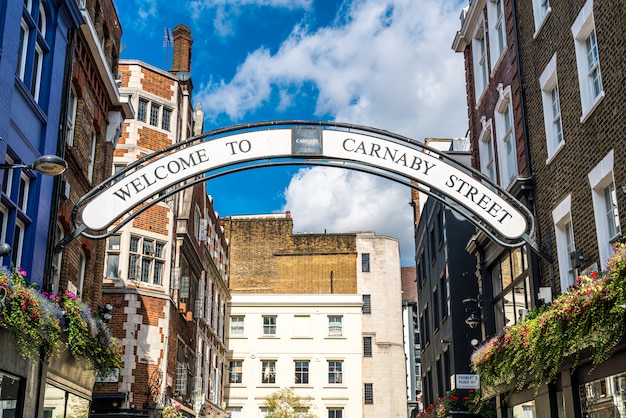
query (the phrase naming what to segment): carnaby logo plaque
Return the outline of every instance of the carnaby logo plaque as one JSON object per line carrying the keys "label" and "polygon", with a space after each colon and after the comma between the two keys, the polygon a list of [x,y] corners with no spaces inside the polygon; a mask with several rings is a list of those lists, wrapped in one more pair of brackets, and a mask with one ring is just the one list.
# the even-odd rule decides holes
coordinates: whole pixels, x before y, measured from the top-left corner
{"label": "carnaby logo plaque", "polygon": [[322,129],[317,127],[292,127],[292,155],[322,155]]}

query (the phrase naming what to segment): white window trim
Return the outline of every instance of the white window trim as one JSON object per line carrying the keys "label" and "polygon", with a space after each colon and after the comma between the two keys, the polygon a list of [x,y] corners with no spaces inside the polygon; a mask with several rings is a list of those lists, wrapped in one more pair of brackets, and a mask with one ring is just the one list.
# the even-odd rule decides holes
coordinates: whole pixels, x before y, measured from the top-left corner
{"label": "white window trim", "polygon": [[[491,35],[489,38],[489,51],[491,55],[491,70],[493,73],[502,60],[508,48],[508,43],[506,31],[506,18],[504,10],[504,0],[489,0],[487,3],[487,10],[489,26],[488,31]],[[499,45],[499,29],[495,26],[500,23],[504,42],[504,43],[501,49]],[[502,9],[501,22],[498,21],[498,1]]]}
{"label": "white window trim", "polygon": [[26,62],[28,50],[30,31],[28,24],[22,18],[21,23],[21,28],[24,32],[24,37],[21,45],[17,46],[21,48],[21,58],[17,68],[17,74],[19,78],[22,82],[25,82],[26,66]]}
{"label": "white window trim", "polygon": [[[7,227],[9,212],[7,208],[2,205],[0,205],[0,211],[3,215],[2,217],[2,221],[0,224],[0,243],[6,243],[6,239]],[[2,257],[0,257],[0,264],[2,261]]]}
{"label": "white window trim", "polygon": [[570,277],[569,268],[571,266],[571,262],[567,248],[566,236],[563,232],[563,226],[568,222],[572,222],[571,211],[571,195],[568,195],[552,212],[553,223],[555,230],[555,239],[556,241],[560,280],[561,286],[561,291],[565,292],[573,283]]}
{"label": "white window trim", "polygon": [[76,286],[77,290],[76,293],[78,297],[83,297],[83,290],[84,282],[86,271],[87,259],[84,252],[81,249],[79,252],[79,262],[77,276],[77,281]]}
{"label": "white window trim", "polygon": [[90,149],[89,161],[88,166],[88,178],[89,182],[92,182],[95,162],[96,150],[97,135],[96,135],[95,131],[92,131]]}
{"label": "white window trim", "polygon": [[[511,86],[504,87],[499,83],[498,88],[500,96],[496,104],[494,117],[495,121],[495,129],[498,153],[497,151],[500,183],[502,187],[506,188],[512,183],[514,179],[519,173],[517,162],[515,122],[512,103]],[[505,125],[504,114],[506,107],[509,111],[511,116],[511,135],[509,140],[512,141],[515,157],[512,162],[515,167],[510,167],[504,139],[507,133],[502,131]],[[517,173],[513,176],[509,177],[509,173]]]}
{"label": "white window trim", "polygon": [[[14,246],[18,248],[11,248],[14,253],[15,265],[16,267],[21,266],[24,242],[26,227],[24,223],[20,221],[15,222],[16,227],[13,234],[18,234],[17,241],[18,245]],[[14,237],[14,242],[16,242],[15,235]],[[17,232],[19,228],[19,233]]]}
{"label": "white window trim", "polygon": [[609,236],[609,229],[606,218],[606,203],[604,197],[604,189],[611,183],[615,184],[614,179],[614,152],[612,149],[588,174],[593,203],[599,253],[601,267],[604,267],[607,260],[613,252],[611,240],[616,237]]}
{"label": "white window trim", "polygon": [[[481,170],[482,173],[494,182],[497,182],[496,171],[496,159],[493,141],[493,121],[490,117],[488,121],[484,115],[482,118],[481,116],[482,128],[479,138],[479,154]],[[491,166],[494,173],[490,173],[485,160],[489,157],[490,153],[492,157]]]}
{"label": "white window trim", "polygon": [[[476,101],[476,107],[480,103],[487,90],[489,80],[488,63],[486,62],[488,59],[488,50],[486,38],[486,31],[484,19],[481,19],[477,24],[472,37],[472,49],[474,73],[474,81]],[[480,79],[483,77],[482,71],[482,67],[479,63],[483,55],[480,46],[484,44],[485,52],[484,50],[485,70],[487,73],[484,80]]]}
{"label": "white window trim", "polygon": [[[553,123],[554,116],[552,110],[552,102],[551,93],[554,88],[558,88],[557,67],[557,55],[555,53],[541,75],[539,80],[542,96],[544,124],[548,154],[546,164],[550,163],[565,144],[564,133],[562,141],[558,142],[553,130]],[[562,113],[561,111],[561,130],[563,133]]]}
{"label": "white window trim", "polygon": [[543,16],[542,15],[541,4],[541,0],[532,0],[534,20],[535,26],[535,32],[532,38],[536,39],[541,31],[552,12],[552,8],[550,5]]}
{"label": "white window trim", "polygon": [[74,87],[71,87],[70,91],[69,102],[70,100],[69,107],[67,116],[66,127],[66,143],[67,147],[73,147],[73,143],[75,132],[76,119],[78,98]]}
{"label": "white window trim", "polygon": [[[581,101],[582,111],[580,122],[584,123],[603,98],[605,93],[603,88],[595,98],[590,98],[590,84],[588,76],[587,57],[586,40],[591,33],[595,31],[595,23],[593,13],[593,0],[587,0],[571,28],[574,39]],[[600,81],[601,79],[601,70],[600,72]]]}
{"label": "white window trim", "polygon": [[[52,262],[51,271],[51,289],[52,293],[56,293],[59,289],[63,251],[59,251],[58,253],[54,255]],[[55,239],[55,244],[57,244],[61,241],[64,236],[64,232],[62,226],[57,223]]]}
{"label": "white window trim", "polygon": [[39,102],[41,86],[42,70],[43,68],[44,54],[43,50],[39,44],[35,44],[35,53],[34,58],[36,61],[37,66],[33,70],[35,73],[34,82],[34,86],[31,87],[33,97],[36,102]]}

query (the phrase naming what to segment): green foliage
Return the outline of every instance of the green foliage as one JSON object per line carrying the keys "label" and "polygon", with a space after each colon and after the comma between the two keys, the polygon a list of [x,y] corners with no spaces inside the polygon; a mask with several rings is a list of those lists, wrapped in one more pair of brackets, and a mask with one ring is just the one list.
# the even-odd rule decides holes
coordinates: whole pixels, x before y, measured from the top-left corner
{"label": "green foliage", "polygon": [[285,388],[273,393],[266,398],[266,406],[270,411],[266,416],[266,418],[317,418],[315,415],[308,412],[309,405],[307,400],[305,400],[294,394],[293,389],[289,388]]}
{"label": "green foliage", "polygon": [[624,306],[626,302],[626,245],[618,244],[614,248],[615,252],[609,261],[604,276],[594,272],[587,276],[578,277],[574,286],[554,300],[552,304],[543,306],[527,315],[526,320],[504,330],[503,334],[491,339],[475,351],[472,357],[472,366],[481,379],[481,384],[485,387],[503,386],[520,390],[527,384],[538,389],[541,384],[555,381],[559,370],[567,361],[571,361],[573,367],[577,366],[583,353],[588,354],[595,366],[609,358],[614,348],[624,336],[625,324]]}
{"label": "green foliage", "polygon": [[0,270],[0,288],[6,289],[4,307],[0,309],[0,326],[12,330],[15,336],[20,354],[25,358],[38,362],[59,354],[60,346],[59,341],[66,338],[66,347],[75,358],[84,358],[89,361],[98,375],[105,376],[122,365],[121,360],[123,348],[119,340],[112,336],[106,324],[97,316],[93,315],[90,308],[69,292],[54,294],[42,293],[37,290],[36,285],[28,283],[26,279],[26,272],[18,268],[10,271],[3,266]]}
{"label": "green foliage", "polygon": [[170,403],[166,405],[162,411],[162,418],[184,418],[184,416],[180,409],[181,407],[179,404],[175,403]]}
{"label": "green foliage", "polygon": [[450,413],[454,411],[463,411],[478,415],[487,418],[496,418],[496,412],[488,400],[482,400],[481,391],[470,390],[468,395],[461,398],[457,395],[456,391],[453,390],[430,405],[422,412],[416,418],[445,418],[449,417]]}

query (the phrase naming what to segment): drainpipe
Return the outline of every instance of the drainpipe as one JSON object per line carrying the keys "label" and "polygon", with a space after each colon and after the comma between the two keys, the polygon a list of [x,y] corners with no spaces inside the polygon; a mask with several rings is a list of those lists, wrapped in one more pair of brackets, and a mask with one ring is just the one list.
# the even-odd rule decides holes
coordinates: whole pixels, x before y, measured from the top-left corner
{"label": "drainpipe", "polygon": [[[524,142],[524,148],[528,172],[532,178],[532,186],[526,200],[526,205],[533,215],[535,214],[534,205],[534,175],[531,160],[528,134],[527,130],[526,107],[522,85],[522,74],[521,69],[519,47],[518,24],[516,14],[516,0],[511,0],[512,4],[512,18],[514,29],[513,31],[514,37],[517,76],[519,84],[519,91],[521,106],[522,125]],[[533,280],[533,302],[536,307],[539,301],[538,296],[538,290],[541,284],[538,279],[540,278],[540,259],[534,251],[528,251],[531,256],[531,271],[534,278],[538,278]],[[554,280],[554,266],[553,261],[548,261],[549,277],[552,296],[553,298],[555,290]],[[537,235],[538,244],[542,247],[539,235]],[[551,240],[548,240],[548,245],[551,246]],[[553,256],[550,250],[548,255]],[[548,238],[550,236],[548,230]]]}
{"label": "drainpipe", "polygon": [[[65,95],[61,106],[59,134],[57,141],[57,155],[64,156],[65,150],[66,133],[65,124],[71,80],[75,41],[76,37],[76,29],[70,28],[68,34],[68,43],[66,49],[66,59],[64,73],[64,77],[65,83],[64,87]],[[56,230],[56,226],[58,219],[60,186],[61,186],[61,176],[55,176],[53,182],[52,200],[49,227],[47,247],[44,274],[44,289],[50,285],[50,277],[49,273],[51,269]],[[44,359],[43,350],[40,350],[40,363],[38,375],[38,383],[36,403],[36,412],[38,417],[42,406],[43,389],[47,372],[47,359]]]}

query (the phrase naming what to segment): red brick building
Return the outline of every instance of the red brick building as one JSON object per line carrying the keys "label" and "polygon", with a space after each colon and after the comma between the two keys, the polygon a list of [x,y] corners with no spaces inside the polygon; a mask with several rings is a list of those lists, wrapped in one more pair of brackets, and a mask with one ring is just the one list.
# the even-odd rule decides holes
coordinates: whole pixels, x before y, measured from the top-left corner
{"label": "red brick building", "polygon": [[[91,410],[101,414],[108,413],[118,417],[130,413],[148,416],[170,403],[177,402],[185,416],[219,417],[226,415],[222,409],[225,348],[224,341],[224,324],[225,304],[229,299],[227,245],[210,197],[206,193],[202,182],[153,204],[113,233],[106,241],[103,300],[114,307],[113,318],[110,323],[115,334],[125,345],[124,366],[117,375],[110,376],[97,388],[98,396]],[[200,108],[194,112],[191,95],[193,86],[190,76],[192,39],[189,28],[181,24],[173,30],[174,50],[172,70],[164,71],[139,61],[127,60],[120,61],[120,90],[131,97],[136,117],[124,124],[122,136],[114,152],[113,171],[119,172],[140,158],[187,139],[203,130],[203,116]]]}

